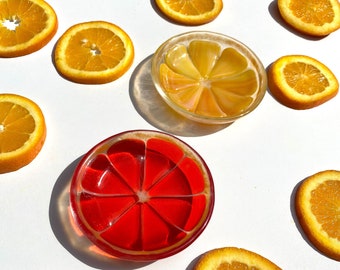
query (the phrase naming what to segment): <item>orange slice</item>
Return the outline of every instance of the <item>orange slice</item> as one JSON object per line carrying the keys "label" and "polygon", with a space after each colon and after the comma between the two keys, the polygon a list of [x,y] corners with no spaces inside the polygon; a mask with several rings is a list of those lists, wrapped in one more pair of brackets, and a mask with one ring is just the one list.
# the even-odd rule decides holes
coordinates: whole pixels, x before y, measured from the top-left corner
{"label": "orange slice", "polygon": [[122,133],[113,136],[100,143],[87,153],[77,167],[72,180],[70,192],[71,209],[76,222],[85,235],[98,247],[107,253],[121,259],[137,261],[151,261],[167,257],[179,252],[188,246],[203,232],[212,214],[214,202],[214,192],[213,181],[208,168],[202,158],[189,146],[175,137],[160,132],[144,130],[136,130]]}
{"label": "orange slice", "polygon": [[226,269],[231,270],[250,269],[254,269],[279,270],[282,269],[266,258],[254,252],[239,248],[233,247],[227,247],[223,248],[220,248],[209,251],[203,255],[201,257],[196,264],[192,270],[209,270]]}
{"label": "orange slice", "polygon": [[31,162],[39,153],[44,143],[46,135],[46,129],[44,117],[38,105],[25,97],[13,94],[0,94],[0,173],[5,173],[17,170]]}
{"label": "orange slice", "polygon": [[330,170],[322,171],[306,178],[298,188],[295,199],[295,207],[298,220],[308,239],[325,255],[336,260],[340,261],[340,171]]}
{"label": "orange slice", "polygon": [[0,57],[14,57],[26,55],[34,52],[42,48],[50,41],[57,31],[58,23],[56,14],[52,7],[46,2],[42,0],[0,0]]}
{"label": "orange slice", "polygon": [[215,19],[220,13],[223,7],[223,3],[222,0],[204,0],[182,1],[178,0],[174,1],[164,0],[156,0],[155,2],[162,13],[172,20],[179,23],[187,25],[198,25],[207,23]]}
{"label": "orange slice", "polygon": [[134,49],[133,44],[128,34],[119,27],[111,23],[102,21],[91,21],[77,24],[69,28],[60,38],[56,45],[54,57],[57,70],[66,78],[77,83],[94,84],[108,83],[121,77],[129,68],[132,64],[134,56]]}
{"label": "orange slice", "polygon": [[250,65],[245,57],[235,49],[231,47],[223,48],[216,42],[204,40],[195,40],[190,42],[188,46],[181,44],[175,46],[166,53],[165,62],[160,65],[159,75],[161,84],[165,91],[176,104],[186,110],[196,114],[209,117],[217,117],[234,116],[243,112],[253,103],[259,85],[256,72]]}
{"label": "orange slice", "polygon": [[268,85],[271,92],[278,101],[287,106],[294,109],[309,109],[319,105],[333,98],[338,93],[339,84],[335,76],[329,68],[317,60],[308,56],[300,55],[287,55],[278,59],[272,64],[268,70]]}
{"label": "orange slice", "polygon": [[278,5],[279,11],[284,20],[290,25],[297,30],[303,33],[316,36],[324,36],[329,34],[335,31],[340,28],[340,4],[338,0],[278,0]]}

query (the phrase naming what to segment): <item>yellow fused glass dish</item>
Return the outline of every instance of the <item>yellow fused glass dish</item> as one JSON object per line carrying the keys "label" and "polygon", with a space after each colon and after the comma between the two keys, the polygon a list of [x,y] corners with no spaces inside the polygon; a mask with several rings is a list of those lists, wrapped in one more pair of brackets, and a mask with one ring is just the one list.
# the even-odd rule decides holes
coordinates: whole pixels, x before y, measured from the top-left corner
{"label": "yellow fused glass dish", "polygon": [[161,45],[153,56],[152,63],[152,76],[156,89],[170,107],[182,115],[192,120],[209,124],[215,124],[230,123],[254,110],[259,104],[263,98],[267,87],[267,79],[265,70],[260,60],[250,49],[240,42],[230,37],[221,34],[210,32],[189,32],[171,38]]}

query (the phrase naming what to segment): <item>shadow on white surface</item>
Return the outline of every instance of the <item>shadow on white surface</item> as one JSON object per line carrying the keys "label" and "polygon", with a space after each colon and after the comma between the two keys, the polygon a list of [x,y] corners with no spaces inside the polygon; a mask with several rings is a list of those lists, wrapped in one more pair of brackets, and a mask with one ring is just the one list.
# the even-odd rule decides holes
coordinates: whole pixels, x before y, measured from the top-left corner
{"label": "shadow on white surface", "polygon": [[191,261],[189,265],[187,265],[189,266],[184,269],[186,270],[193,270],[195,266],[197,263],[197,262],[201,257],[204,253],[200,255],[199,255]]}
{"label": "shadow on white surface", "polygon": [[324,256],[313,244],[308,238],[305,233],[300,224],[296,213],[295,206],[295,201],[296,193],[299,187],[305,179],[302,179],[301,181],[296,184],[292,192],[290,199],[290,206],[291,214],[295,224],[296,228],[299,232],[304,241],[313,249],[318,253],[323,256]]}
{"label": "shadow on white surface", "polygon": [[198,123],[190,120],[177,113],[165,103],[158,93],[152,81],[151,74],[151,63],[152,55],[145,59],[137,66],[132,75],[130,81],[130,97],[133,104],[138,113],[150,124],[159,129],[172,134],[180,136],[202,136],[212,134],[229,126],[231,124],[215,125],[210,125]]}
{"label": "shadow on white surface", "polygon": [[101,251],[91,242],[88,239],[76,226],[73,222],[71,215],[69,199],[69,191],[72,175],[77,165],[82,157],[80,157],[72,162],[62,173],[57,180],[52,191],[49,209],[49,218],[51,227],[54,234],[57,239],[64,248],[76,258],[80,261],[89,266],[97,269],[108,270],[131,270],[141,268],[151,263],[149,262],[131,262],[119,260]]}

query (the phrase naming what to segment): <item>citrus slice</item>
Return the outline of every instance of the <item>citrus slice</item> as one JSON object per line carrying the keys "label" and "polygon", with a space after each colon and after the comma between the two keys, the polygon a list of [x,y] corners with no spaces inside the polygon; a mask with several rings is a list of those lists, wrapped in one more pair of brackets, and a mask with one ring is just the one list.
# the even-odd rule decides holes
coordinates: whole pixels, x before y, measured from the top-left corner
{"label": "citrus slice", "polygon": [[309,109],[322,104],[334,97],[338,93],[339,84],[335,76],[329,68],[317,60],[308,56],[300,55],[289,55],[278,58],[268,69],[268,85],[271,92],[278,101],[287,106],[294,109]]}
{"label": "citrus slice", "polygon": [[327,256],[336,260],[340,261],[340,171],[330,170],[322,171],[306,178],[298,188],[295,199],[295,207],[298,220],[303,230],[308,238],[314,245],[317,249]]}
{"label": "citrus slice", "polygon": [[154,131],[135,130],[115,135],[103,141],[88,152],[78,164],[71,182],[70,195],[71,208],[76,222],[87,237],[98,247],[107,253],[121,259],[139,261],[150,261],[170,256],[182,250],[192,243],[202,232],[210,219],[214,203],[214,192],[213,181],[208,168],[202,158],[189,146],[173,136]]}
{"label": "citrus slice", "polygon": [[164,0],[156,0],[155,2],[162,13],[175,22],[187,25],[197,25],[204,24],[210,22],[216,18],[220,13],[223,7],[223,3],[222,0],[204,0],[184,1],[178,0],[174,1]]}
{"label": "citrus slice", "polygon": [[115,80],[122,76],[129,68],[132,64],[134,56],[134,49],[132,41],[126,32],[116,25],[103,21],[91,21],[77,24],[69,28],[61,37],[57,43],[54,54],[56,69],[66,78],[77,83],[94,84],[98,84],[107,83]]}
{"label": "citrus slice", "polygon": [[279,270],[282,269],[266,258],[258,254],[248,250],[240,248],[232,247],[227,247],[223,248],[220,248],[208,251],[207,253],[203,254],[196,264],[193,270],[209,270],[226,269],[231,270],[248,269],[261,270],[259,269],[272,270]]}
{"label": "citrus slice", "polygon": [[314,1],[306,0],[278,0],[278,5],[279,11],[284,20],[290,25],[297,30],[303,33],[316,36],[325,36],[339,29],[340,25],[340,4],[338,0],[312,0]]}
{"label": "citrus slice", "polygon": [[40,108],[32,101],[25,97],[13,94],[0,94],[0,173],[5,173],[17,170],[31,162],[39,153],[44,143],[46,135],[46,129],[44,117]]}
{"label": "citrus slice", "polygon": [[192,32],[171,39],[163,44],[157,51],[154,57],[152,67],[152,75],[157,90],[168,104],[176,111],[193,120],[210,124],[215,123],[229,123],[253,110],[259,104],[266,90],[266,74],[262,65],[255,55],[242,44],[230,38],[213,33]]}
{"label": "citrus slice", "polygon": [[0,0],[0,57],[16,57],[26,55],[34,52],[42,48],[50,41],[57,31],[58,23],[56,14],[52,7],[46,2],[42,0]]}

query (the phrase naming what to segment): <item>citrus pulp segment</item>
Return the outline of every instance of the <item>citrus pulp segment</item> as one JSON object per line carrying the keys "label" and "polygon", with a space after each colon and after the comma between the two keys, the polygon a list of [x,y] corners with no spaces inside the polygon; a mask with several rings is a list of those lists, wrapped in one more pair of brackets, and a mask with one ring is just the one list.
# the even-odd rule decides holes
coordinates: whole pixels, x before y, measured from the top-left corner
{"label": "citrus pulp segment", "polygon": [[0,57],[16,57],[26,55],[34,52],[42,48],[50,41],[57,31],[58,23],[56,14],[53,8],[46,2],[42,0],[0,0]]}
{"label": "citrus pulp segment", "polygon": [[340,4],[338,0],[278,0],[278,5],[279,11],[281,15],[286,22],[297,30],[303,33],[316,36],[325,36],[335,31],[340,28]]}
{"label": "citrus pulp segment", "polygon": [[306,178],[301,184],[296,192],[295,201],[295,207],[298,220],[303,230],[308,238],[318,250],[327,256],[336,260],[340,261],[340,172],[335,170],[325,170],[327,171],[322,171]]}
{"label": "citrus pulp segment", "polygon": [[206,226],[211,216],[214,203],[214,190],[213,181],[208,168],[202,158],[188,145],[172,136],[160,132],[135,130],[115,135],[100,143],[87,153],[77,167],[72,180],[70,192],[71,208],[75,219],[80,228],[95,245],[110,254],[121,259],[140,261],[150,261],[170,256],[182,250],[192,243],[202,232]]}
{"label": "citrus pulp segment", "polygon": [[337,79],[329,68],[319,61],[311,57],[302,55],[287,55],[281,57],[272,63],[268,70],[268,85],[271,92],[278,101],[287,106],[294,109],[309,109],[322,104],[334,97],[338,92],[339,84]]}
{"label": "citrus pulp segment", "polygon": [[155,0],[156,4],[162,13],[172,20],[178,23],[186,25],[199,25],[207,23],[213,20],[219,15],[223,8],[223,0],[201,0],[185,1],[177,0],[173,1],[165,0]]}
{"label": "citrus pulp segment", "polygon": [[98,84],[107,83],[115,80],[122,76],[131,66],[134,58],[134,47],[132,41],[126,32],[115,24],[103,21],[93,21],[77,24],[71,27],[61,36],[56,45],[54,56],[56,68],[65,78],[78,83],[93,84]]}
{"label": "citrus pulp segment", "polygon": [[199,32],[192,32],[173,37],[161,45],[153,57],[152,68],[152,77],[157,90],[167,103],[177,112],[193,120],[210,124],[215,123],[226,123],[231,122],[255,109],[264,96],[266,89],[266,74],[260,61],[251,51],[242,44],[230,38],[215,33]]}
{"label": "citrus pulp segment", "polygon": [[41,110],[38,105],[31,100],[25,97],[13,94],[0,94],[0,173],[5,173],[17,170],[31,162],[39,153],[44,143],[46,135],[46,127],[44,117]]}
{"label": "citrus pulp segment", "polygon": [[227,247],[223,248],[218,248],[207,252],[201,256],[192,270],[215,270],[219,269],[238,270],[242,269],[263,270],[281,270],[278,266],[266,258],[254,252],[245,249],[233,247]]}

